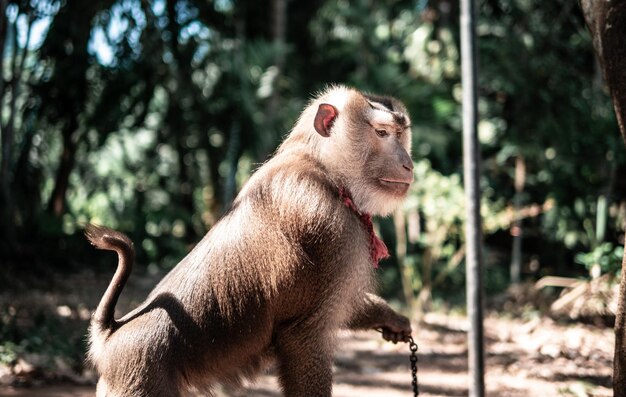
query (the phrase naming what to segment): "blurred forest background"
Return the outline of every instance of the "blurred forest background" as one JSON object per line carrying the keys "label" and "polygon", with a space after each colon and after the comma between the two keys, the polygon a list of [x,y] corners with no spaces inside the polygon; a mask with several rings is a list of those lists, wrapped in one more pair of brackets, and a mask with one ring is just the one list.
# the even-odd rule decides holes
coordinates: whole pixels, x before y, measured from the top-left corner
{"label": "blurred forest background", "polygon": [[[112,270],[111,257],[94,253],[81,234],[86,221],[102,224],[127,232],[138,248],[138,272],[159,273],[173,267],[217,220],[254,169],[270,156],[311,96],[329,83],[344,83],[364,90],[396,96],[406,103],[413,120],[413,155],[416,181],[404,208],[391,218],[379,220],[380,232],[395,255],[381,266],[383,294],[419,313],[429,309],[461,307],[464,301],[464,257],[459,38],[459,5],[454,0],[256,1],[208,0],[0,0],[0,117],[1,139],[0,188],[0,291],[25,293],[51,279],[90,270],[106,279]],[[597,280],[610,289],[621,264],[626,218],[626,156],[609,99],[578,4],[570,0],[480,0],[478,12],[480,142],[483,160],[482,171],[486,290],[490,296],[547,275]],[[0,361],[10,362],[19,352],[43,347],[51,330],[20,325],[19,309],[3,307],[0,325]],[[83,349],[84,340],[72,341]],[[84,283],[72,289],[91,288]]]}

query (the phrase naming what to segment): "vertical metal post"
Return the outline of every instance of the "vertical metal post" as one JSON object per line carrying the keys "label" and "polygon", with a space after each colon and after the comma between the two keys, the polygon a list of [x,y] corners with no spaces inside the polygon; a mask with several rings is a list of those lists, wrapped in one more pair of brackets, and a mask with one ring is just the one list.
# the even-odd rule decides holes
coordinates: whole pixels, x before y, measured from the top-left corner
{"label": "vertical metal post", "polygon": [[483,311],[482,257],[481,253],[482,235],[481,229],[479,176],[480,172],[480,156],[477,132],[477,76],[475,18],[475,0],[461,0],[460,28],[462,65],[462,85],[464,178],[466,209],[466,274],[467,310],[470,323],[468,336],[469,380],[469,397],[483,397],[485,392],[484,379]]}

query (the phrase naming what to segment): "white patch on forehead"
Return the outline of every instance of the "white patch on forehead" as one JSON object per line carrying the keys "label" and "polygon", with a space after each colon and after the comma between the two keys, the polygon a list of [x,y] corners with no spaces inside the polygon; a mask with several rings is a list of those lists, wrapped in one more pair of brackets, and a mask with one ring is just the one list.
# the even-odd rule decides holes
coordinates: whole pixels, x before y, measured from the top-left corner
{"label": "white patch on forehead", "polygon": [[387,110],[383,110],[376,108],[372,108],[374,109],[370,109],[370,114],[372,122],[379,124],[394,124],[395,120],[391,112]]}
{"label": "white patch on forehead", "polygon": [[349,98],[350,94],[349,90],[345,87],[335,87],[327,92],[322,98],[323,101],[332,105],[339,111],[343,110]]}

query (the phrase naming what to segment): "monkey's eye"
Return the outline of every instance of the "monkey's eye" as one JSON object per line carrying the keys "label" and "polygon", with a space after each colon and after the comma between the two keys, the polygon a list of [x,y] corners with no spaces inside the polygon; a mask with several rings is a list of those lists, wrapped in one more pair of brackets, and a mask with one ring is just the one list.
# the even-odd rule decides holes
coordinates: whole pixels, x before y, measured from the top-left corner
{"label": "monkey's eye", "polygon": [[387,131],[383,129],[375,129],[376,134],[380,137],[385,137],[389,135]]}

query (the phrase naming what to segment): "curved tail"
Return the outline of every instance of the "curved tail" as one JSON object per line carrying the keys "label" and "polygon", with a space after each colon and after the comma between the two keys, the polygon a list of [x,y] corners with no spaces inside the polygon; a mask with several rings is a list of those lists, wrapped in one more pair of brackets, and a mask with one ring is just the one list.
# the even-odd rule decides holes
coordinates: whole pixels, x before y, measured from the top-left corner
{"label": "curved tail", "polygon": [[114,310],[121,292],[130,274],[134,260],[135,253],[132,241],[124,234],[105,227],[88,224],[85,230],[85,234],[92,245],[99,249],[115,251],[118,255],[119,260],[117,269],[92,318],[92,327],[100,331],[106,330],[110,330],[115,327]]}

